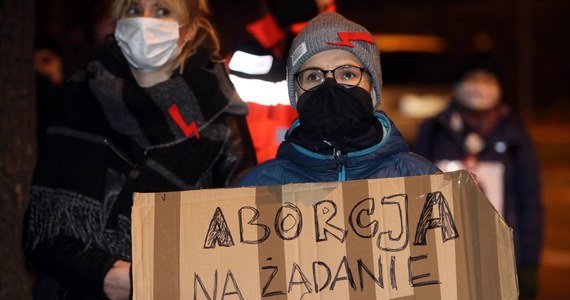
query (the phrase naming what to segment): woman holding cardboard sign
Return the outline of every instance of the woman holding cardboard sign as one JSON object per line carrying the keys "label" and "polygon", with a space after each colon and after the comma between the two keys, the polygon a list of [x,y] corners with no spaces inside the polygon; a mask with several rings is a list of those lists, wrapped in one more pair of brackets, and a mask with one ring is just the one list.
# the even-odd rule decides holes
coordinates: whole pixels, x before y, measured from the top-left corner
{"label": "woman holding cardboard sign", "polygon": [[153,192],[229,186],[256,161],[245,121],[246,107],[236,94],[222,64],[215,61],[219,47],[217,37],[207,17],[208,8],[205,0],[118,0],[113,3],[113,16],[116,20],[115,40],[106,45],[86,70],[73,77],[68,83],[56,123],[48,129],[43,151],[40,155],[31,191],[31,201],[26,220],[25,252],[41,274],[37,292],[44,298],[73,299],[124,299],[129,297],[130,287],[129,269],[131,256],[130,213],[133,192]]}
{"label": "woman holding cardboard sign", "polygon": [[245,186],[377,178],[432,174],[439,171],[430,161],[408,151],[408,147],[396,127],[384,113],[376,110],[381,102],[381,73],[379,52],[374,39],[368,30],[336,13],[323,13],[311,20],[294,40],[288,57],[287,70],[287,81],[291,106],[297,109],[299,116],[288,131],[284,142],[280,145],[276,159],[260,164],[243,178],[238,185]]}

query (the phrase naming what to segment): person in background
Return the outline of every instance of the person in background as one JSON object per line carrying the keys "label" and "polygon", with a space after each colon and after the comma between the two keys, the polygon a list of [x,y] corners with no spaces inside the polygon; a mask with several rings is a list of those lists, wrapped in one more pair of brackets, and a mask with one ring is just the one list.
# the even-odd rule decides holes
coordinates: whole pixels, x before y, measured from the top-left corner
{"label": "person in background", "polygon": [[42,142],[47,128],[51,121],[55,108],[63,95],[64,73],[64,56],[62,48],[56,40],[56,39],[46,34],[37,34],[35,38],[33,61],[35,74],[37,114],[37,131],[38,149],[41,149]]}
{"label": "person in background", "polygon": [[543,212],[541,196],[540,170],[536,151],[523,123],[517,116],[502,100],[502,85],[503,75],[496,59],[488,53],[479,53],[467,58],[457,73],[454,97],[445,111],[421,124],[418,136],[413,147],[414,151],[433,161],[443,171],[466,169],[476,174],[481,189],[513,230],[521,299],[532,299],[538,294],[537,275],[543,239]]}
{"label": "person in background", "polygon": [[57,115],[47,131],[32,183],[30,204],[26,213],[24,241],[25,252],[39,278],[33,293],[36,299],[128,299],[131,290],[130,267],[131,255],[130,218],[133,193],[171,191],[232,186],[246,170],[255,165],[255,155],[246,122],[247,106],[236,93],[218,54],[218,38],[208,18],[209,10],[206,0],[117,0],[112,3],[112,15],[116,21],[115,40],[106,44],[87,68],[71,77],[66,83],[64,94],[56,111]]}
{"label": "person in background", "polygon": [[238,182],[238,186],[255,186],[297,183],[396,177],[431,174],[440,171],[424,157],[409,152],[408,147],[401,134],[385,113],[376,110],[381,103],[381,75],[380,56],[375,40],[368,30],[334,12],[325,12],[312,19],[294,40],[287,61],[287,82],[289,99],[292,107],[297,109],[299,115],[287,132],[275,159],[264,162],[250,171]]}
{"label": "person in background", "polygon": [[248,103],[250,113],[247,118],[257,156],[258,163],[275,157],[279,145],[283,139],[285,132],[297,115],[296,111],[290,106],[287,94],[287,85],[285,79],[286,56],[293,39],[311,18],[322,12],[336,10],[335,0],[266,0],[268,11],[262,18],[246,26],[249,38],[241,43],[227,59],[230,77],[242,99]]}

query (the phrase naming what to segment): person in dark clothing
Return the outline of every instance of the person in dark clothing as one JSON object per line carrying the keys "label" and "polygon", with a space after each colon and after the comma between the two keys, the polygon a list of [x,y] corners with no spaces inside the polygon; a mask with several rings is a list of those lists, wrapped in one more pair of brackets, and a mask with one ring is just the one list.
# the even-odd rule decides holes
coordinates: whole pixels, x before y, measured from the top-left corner
{"label": "person in dark clothing", "polygon": [[312,19],[294,40],[288,57],[287,70],[287,81],[289,98],[292,107],[297,109],[299,116],[288,131],[279,148],[276,158],[260,164],[239,181],[238,186],[254,186],[296,183],[395,177],[432,174],[439,171],[433,164],[423,157],[410,153],[402,136],[386,114],[375,109],[381,104],[381,73],[379,52],[375,40],[368,30],[334,12],[325,12]]}
{"label": "person in dark clothing", "polygon": [[55,39],[46,34],[37,34],[35,38],[34,52],[33,57],[35,75],[36,91],[37,117],[37,133],[38,149],[41,150],[42,142],[48,125],[54,113],[53,111],[62,97],[63,87],[65,74],[64,73],[64,57],[63,50]]}
{"label": "person in dark clothing", "polygon": [[67,83],[53,122],[48,128],[33,179],[30,204],[26,214],[24,244],[26,254],[40,278],[33,296],[39,299],[129,299],[131,289],[130,270],[131,253],[130,218],[133,192],[157,192],[232,186],[245,171],[255,165],[255,155],[245,119],[247,107],[234,90],[223,64],[219,63],[217,36],[207,18],[208,8],[205,0],[134,1],[118,0],[113,3],[113,16],[116,20],[115,40],[107,44],[85,70],[73,75]]}
{"label": "person in dark clothing", "polygon": [[466,169],[476,174],[480,186],[491,202],[513,230],[521,299],[532,299],[538,294],[537,275],[543,240],[543,215],[539,163],[535,149],[522,121],[501,99],[501,90],[503,75],[496,59],[489,54],[481,53],[467,58],[458,72],[454,98],[443,112],[421,124],[418,137],[413,146],[413,150],[431,160],[444,171],[452,171],[458,169]]}

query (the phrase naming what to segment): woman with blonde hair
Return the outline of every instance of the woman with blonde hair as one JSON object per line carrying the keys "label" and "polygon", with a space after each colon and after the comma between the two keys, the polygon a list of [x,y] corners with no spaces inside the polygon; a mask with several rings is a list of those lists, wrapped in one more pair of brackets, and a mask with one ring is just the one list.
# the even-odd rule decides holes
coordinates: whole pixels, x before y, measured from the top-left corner
{"label": "woman with blonde hair", "polygon": [[25,221],[25,251],[38,276],[38,282],[33,292],[35,299],[126,299],[131,295],[130,264],[131,256],[130,213],[133,192],[155,192],[231,186],[247,170],[255,164],[255,156],[245,119],[248,109],[237,95],[222,64],[218,60],[219,41],[208,17],[209,12],[206,0],[116,0],[112,5],[112,15],[116,21],[115,38],[104,46],[94,61],[68,81],[53,123],[48,126],[32,184],[31,199]]}

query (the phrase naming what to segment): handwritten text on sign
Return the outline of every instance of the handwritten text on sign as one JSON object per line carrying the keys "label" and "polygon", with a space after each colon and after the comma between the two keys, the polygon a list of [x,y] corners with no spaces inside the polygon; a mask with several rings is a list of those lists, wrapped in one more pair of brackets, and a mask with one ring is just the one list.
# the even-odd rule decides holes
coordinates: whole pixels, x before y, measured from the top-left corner
{"label": "handwritten text on sign", "polygon": [[[348,285],[353,291],[362,291],[366,288],[364,282],[370,280],[383,290],[388,283],[390,289],[398,290],[398,283],[396,279],[397,266],[396,257],[391,254],[409,248],[410,238],[413,246],[427,246],[427,234],[429,230],[437,230],[443,242],[458,238],[459,235],[452,211],[443,193],[439,192],[426,193],[421,213],[410,218],[407,194],[394,194],[377,199],[369,197],[356,202],[344,216],[338,213],[337,203],[332,200],[321,200],[313,204],[311,213],[304,212],[294,203],[284,202],[269,219],[265,216],[264,220],[272,219],[272,223],[260,221],[263,216],[258,208],[251,206],[242,206],[234,212],[218,206],[212,213],[208,228],[204,228],[204,238],[203,251],[214,251],[220,247],[229,248],[238,246],[235,244],[258,246],[272,238],[285,242],[294,241],[307,234],[316,244],[336,241],[341,244],[345,243],[348,237],[374,241],[375,247],[389,257],[388,274],[383,274],[382,258],[378,257],[377,266],[371,266],[359,258],[351,263],[345,254],[336,262],[320,260],[313,261],[311,265],[302,267],[297,261],[287,267],[288,275],[276,264],[272,264],[272,257],[266,257],[267,264],[261,267],[266,275],[261,285],[261,297],[283,296],[297,288],[303,288],[306,293],[319,293],[327,289],[333,290],[340,284]],[[222,298],[229,297],[244,299],[240,286],[240,281],[230,269],[225,270],[225,277],[219,278],[218,269],[212,271],[213,275],[194,273],[194,298],[199,294],[206,299],[216,299],[219,291]],[[414,262],[427,259],[429,254],[409,255],[405,263],[408,283],[411,287],[440,284],[438,278],[432,278],[429,272],[414,274]],[[381,221],[382,215],[377,212],[387,208],[391,209],[390,219],[399,221],[390,223],[389,228],[385,228],[387,223]],[[231,227],[226,220],[227,214],[237,214],[238,226]],[[203,276],[214,276],[214,286],[208,286],[204,283]],[[284,277],[287,284],[286,288],[280,288],[273,284],[276,279],[282,281]],[[311,230],[305,230],[307,222],[312,222]],[[410,236],[410,226],[414,226],[413,237]],[[337,224],[346,224],[343,228]]]}

